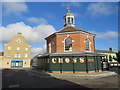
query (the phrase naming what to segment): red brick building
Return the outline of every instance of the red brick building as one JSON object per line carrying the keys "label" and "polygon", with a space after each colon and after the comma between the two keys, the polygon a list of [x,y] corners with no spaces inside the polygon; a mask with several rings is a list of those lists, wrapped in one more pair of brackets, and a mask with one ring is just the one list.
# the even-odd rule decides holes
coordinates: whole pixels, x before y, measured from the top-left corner
{"label": "red brick building", "polygon": [[47,42],[47,51],[45,52],[49,53],[62,52],[79,52],[77,51],[86,52],[94,52],[95,50],[95,46],[94,39],[96,35],[89,32],[87,32],[81,29],[75,27],[74,19],[74,15],[70,13],[70,10],[68,10],[68,12],[64,17],[64,28],[61,30],[51,35],[46,38]]}
{"label": "red brick building", "polygon": [[64,27],[63,29],[59,31],[54,33],[46,38],[47,44],[46,53],[42,55],[37,57],[38,59],[38,68],[45,71],[53,73],[83,73],[100,72],[102,69],[101,62],[102,58],[104,55],[99,54],[95,53],[95,46],[94,39],[96,35],[85,31],[75,27],[74,16],[72,13],[71,14],[69,9],[68,12],[63,18],[64,18]]}

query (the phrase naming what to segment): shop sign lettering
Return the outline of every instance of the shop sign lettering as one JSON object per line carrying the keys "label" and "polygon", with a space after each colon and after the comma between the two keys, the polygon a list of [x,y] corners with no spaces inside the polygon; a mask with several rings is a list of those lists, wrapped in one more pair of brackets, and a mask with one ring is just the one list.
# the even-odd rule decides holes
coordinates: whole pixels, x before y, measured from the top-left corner
{"label": "shop sign lettering", "polygon": [[58,62],[60,63],[63,63],[63,58],[58,58]]}
{"label": "shop sign lettering", "polygon": [[52,58],[52,62],[55,63],[57,62],[57,59],[56,58]]}
{"label": "shop sign lettering", "polygon": [[79,61],[80,59],[80,63],[84,63],[84,58],[80,58]]}
{"label": "shop sign lettering", "polygon": [[77,58],[73,58],[73,63],[77,63]]}
{"label": "shop sign lettering", "polygon": [[65,62],[68,63],[70,62],[70,59],[69,58],[65,58]]}

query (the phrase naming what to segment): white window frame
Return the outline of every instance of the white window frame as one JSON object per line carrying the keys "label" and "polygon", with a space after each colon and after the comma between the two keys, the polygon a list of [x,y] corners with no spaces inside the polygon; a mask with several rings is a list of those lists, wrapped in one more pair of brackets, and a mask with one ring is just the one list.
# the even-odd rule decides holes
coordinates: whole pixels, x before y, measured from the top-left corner
{"label": "white window frame", "polygon": [[17,47],[18,52],[20,49],[20,47]]}
{"label": "white window frame", "polygon": [[52,40],[49,44],[49,53],[52,53],[53,48],[52,44]]}
{"label": "white window frame", "polygon": [[10,54],[8,52],[7,57],[10,57]]}
{"label": "white window frame", "polygon": [[21,54],[18,54],[18,58],[22,57],[21,56]]}
{"label": "white window frame", "polygon": [[17,53],[15,54],[14,55],[15,58],[20,58],[21,56],[21,54]]}
{"label": "white window frame", "polygon": [[15,42],[20,43],[21,43],[21,40],[19,39]]}
{"label": "white window frame", "polygon": [[25,48],[25,51],[28,51],[28,48]]}
{"label": "white window frame", "polygon": [[[91,52],[91,43],[89,39],[87,37],[85,40],[85,48],[86,52]],[[86,39],[88,39],[89,43],[89,50],[86,50]]]}
{"label": "white window frame", "polygon": [[28,56],[28,54],[25,54],[25,58],[29,57]]}
{"label": "white window frame", "polygon": [[[69,37],[66,37],[64,40],[64,51],[67,52],[72,51],[72,47],[71,46],[71,50],[65,50],[65,41],[67,38],[71,38]],[[73,45],[73,40],[72,43]],[[73,39],[71,39],[71,40],[72,40]]]}
{"label": "white window frame", "polygon": [[17,58],[17,54],[14,54],[14,57]]}
{"label": "white window frame", "polygon": [[11,50],[11,48],[12,47],[8,46],[8,50]]}

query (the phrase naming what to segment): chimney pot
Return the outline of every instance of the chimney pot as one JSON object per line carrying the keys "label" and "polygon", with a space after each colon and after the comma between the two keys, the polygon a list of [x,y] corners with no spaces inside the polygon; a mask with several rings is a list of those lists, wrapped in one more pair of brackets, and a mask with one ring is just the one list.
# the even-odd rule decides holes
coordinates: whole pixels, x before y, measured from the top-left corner
{"label": "chimney pot", "polygon": [[112,51],[112,48],[109,48],[109,51]]}

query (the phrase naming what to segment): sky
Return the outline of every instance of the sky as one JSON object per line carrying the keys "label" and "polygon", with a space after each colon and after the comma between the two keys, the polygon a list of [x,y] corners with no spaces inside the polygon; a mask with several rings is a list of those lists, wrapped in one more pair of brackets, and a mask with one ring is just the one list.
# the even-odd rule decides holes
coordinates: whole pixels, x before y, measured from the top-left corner
{"label": "sky", "polygon": [[0,33],[2,33],[2,38],[0,38],[2,41],[1,45],[2,47],[0,51],[4,51],[4,44],[9,42],[13,36],[17,35],[18,32],[21,32],[22,34],[26,39],[28,43],[32,46],[31,51],[32,54],[35,55],[46,52],[46,42],[44,38],[57,31],[61,30],[64,26],[64,22],[63,17],[67,12],[67,7],[69,7],[71,11],[75,16],[75,27],[79,28],[86,31],[96,34],[95,41],[95,48],[101,50],[107,50],[111,47],[112,47],[114,52],[118,50],[118,3],[116,2],[68,2],[2,2],[2,24],[0,27]]}

